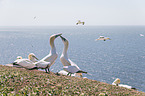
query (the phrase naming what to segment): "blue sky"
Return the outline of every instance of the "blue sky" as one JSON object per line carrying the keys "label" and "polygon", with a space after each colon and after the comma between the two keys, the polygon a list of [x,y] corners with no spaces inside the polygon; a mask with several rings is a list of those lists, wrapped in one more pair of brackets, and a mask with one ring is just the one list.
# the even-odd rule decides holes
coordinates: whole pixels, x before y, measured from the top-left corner
{"label": "blue sky", "polygon": [[[78,20],[85,21],[87,26],[96,25],[145,25],[145,8],[144,3],[145,5],[145,0],[0,0],[0,26],[51,26],[58,26],[58,25],[62,26],[66,25],[70,26],[75,24]],[[34,19],[35,15],[37,17]]]}

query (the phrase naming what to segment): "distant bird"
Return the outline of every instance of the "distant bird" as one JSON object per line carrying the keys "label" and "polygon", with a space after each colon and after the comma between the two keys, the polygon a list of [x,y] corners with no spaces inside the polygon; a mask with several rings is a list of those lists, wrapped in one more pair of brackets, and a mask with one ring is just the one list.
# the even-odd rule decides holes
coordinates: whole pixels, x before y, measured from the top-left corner
{"label": "distant bird", "polygon": [[[37,62],[35,61],[39,59],[35,56],[35,54],[34,53],[30,53],[28,56],[28,59],[22,59],[22,57],[21,56],[17,56],[17,60],[13,61],[15,62],[11,64],[11,66],[20,67],[22,67],[28,69],[33,69],[35,66],[34,62]],[[10,64],[7,65],[10,66]]]}
{"label": "distant bird", "polygon": [[36,15],[35,17],[32,19],[36,19]]}
{"label": "distant bird", "polygon": [[139,35],[142,37],[145,35],[141,34]]}
{"label": "distant bird", "polygon": [[128,85],[120,84],[120,79],[118,78],[111,84],[114,85],[127,88],[129,89],[133,89],[136,90],[136,88],[132,88],[134,87]]}
{"label": "distant bird", "polygon": [[77,74],[78,73],[81,77],[82,75],[82,73],[86,73],[87,75],[87,72],[83,71],[73,62],[69,59],[67,54],[68,46],[69,42],[68,44],[68,40],[61,36],[60,36],[64,44],[64,48],[61,56],[60,55],[60,60],[64,66],[63,65],[63,70],[67,71],[68,72],[67,76],[68,75],[72,76],[70,75],[76,73]]}
{"label": "distant bird", "polygon": [[95,40],[102,40],[106,41],[107,40],[112,40],[108,37],[101,36],[97,39]]}
{"label": "distant bird", "polygon": [[77,23],[76,24],[76,25],[80,24],[84,25],[85,23],[86,22],[81,22],[79,19]]}
{"label": "distant bird", "polygon": [[55,62],[56,58],[57,60],[58,55],[56,51],[56,50],[55,46],[54,41],[57,37],[63,35],[61,34],[55,34],[51,36],[50,37],[49,41],[50,45],[51,49],[50,48],[50,53],[42,59],[39,61],[35,63],[36,67],[41,69],[45,69],[45,70],[47,74],[47,69],[48,71],[49,72],[50,72],[49,69]]}

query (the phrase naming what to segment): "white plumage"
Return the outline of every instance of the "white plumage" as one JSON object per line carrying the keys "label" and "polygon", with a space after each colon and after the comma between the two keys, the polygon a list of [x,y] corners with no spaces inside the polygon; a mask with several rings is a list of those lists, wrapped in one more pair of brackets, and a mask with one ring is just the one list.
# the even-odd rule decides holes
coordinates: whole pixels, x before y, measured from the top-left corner
{"label": "white plumage", "polygon": [[97,39],[95,40],[102,40],[106,41],[107,40],[112,40],[108,37],[101,36]]}
{"label": "white plumage", "polygon": [[84,26],[85,22],[81,22],[79,19],[77,23],[76,24],[76,25],[81,24],[83,24]]}
{"label": "white plumage", "polygon": [[51,49],[50,48],[50,53],[38,62],[35,63],[37,68],[45,69],[46,73],[48,68],[48,73],[49,71],[50,66],[52,66],[55,62],[56,58],[57,60],[58,55],[56,51],[55,45],[54,42],[54,40],[59,36],[63,34],[55,34],[51,36],[50,37],[49,41],[50,45]]}
{"label": "white plumage", "polygon": [[[71,74],[71,76],[76,77],[82,77],[82,73],[73,73],[75,74]],[[68,72],[64,70],[60,70],[58,73],[63,75],[67,75],[68,73]],[[84,78],[86,78],[85,76]]]}
{"label": "white plumage", "polygon": [[14,65],[16,65],[27,69],[31,69],[35,67],[34,61],[33,63],[31,60],[27,59],[17,59],[19,60],[15,60],[13,64]]}
{"label": "white plumage", "polygon": [[37,67],[38,68],[44,69],[48,67],[50,67],[48,66],[52,63],[44,61],[40,60],[40,61],[34,63]]}
{"label": "white plumage", "polygon": [[35,63],[37,59],[38,61],[38,59],[35,55],[34,53],[31,53],[28,55],[28,59],[22,59],[22,57],[21,56],[17,56],[17,60],[14,61],[14,63],[8,65],[8,66],[21,67],[28,69],[31,69],[35,67],[34,61]]}
{"label": "white plumage", "polygon": [[120,79],[118,78],[116,79],[115,80],[112,84],[113,85],[114,85],[127,88],[129,89],[133,89],[136,90],[136,88],[132,88],[134,87],[128,85],[120,84]]}
{"label": "white plumage", "polygon": [[79,73],[81,76],[82,74],[81,73],[88,73],[84,71],[83,71],[73,62],[69,59],[67,54],[68,46],[69,45],[68,40],[61,36],[60,36],[64,44],[64,48],[61,56],[60,55],[60,60],[64,66],[63,69],[64,70],[68,72],[68,76],[70,73],[70,75],[75,73]]}

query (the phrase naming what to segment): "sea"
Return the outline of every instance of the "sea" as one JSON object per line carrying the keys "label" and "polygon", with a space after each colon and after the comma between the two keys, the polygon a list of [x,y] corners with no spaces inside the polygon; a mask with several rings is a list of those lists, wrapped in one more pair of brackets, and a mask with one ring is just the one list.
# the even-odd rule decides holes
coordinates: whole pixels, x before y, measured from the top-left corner
{"label": "sea", "polygon": [[[21,56],[24,58],[28,58],[28,53],[34,53],[39,60],[48,55],[50,50],[49,39],[52,34],[62,33],[62,36],[68,39],[69,43],[68,53],[68,57],[79,66],[83,70],[93,75],[83,74],[83,76],[89,79],[95,80],[111,84],[116,78],[120,78],[122,84],[129,85],[136,88],[140,91],[145,92],[145,35],[145,26],[84,26],[78,26],[1,26],[0,29],[0,64],[4,65],[11,63],[15,60],[17,56]],[[63,69],[63,65],[60,61],[60,56],[61,56],[64,45],[60,37],[55,39],[55,44],[58,55],[58,57],[54,65],[51,66],[50,71],[54,72],[58,72]],[[107,41],[100,40],[96,41],[100,36],[110,37],[111,40],[105,40]]]}

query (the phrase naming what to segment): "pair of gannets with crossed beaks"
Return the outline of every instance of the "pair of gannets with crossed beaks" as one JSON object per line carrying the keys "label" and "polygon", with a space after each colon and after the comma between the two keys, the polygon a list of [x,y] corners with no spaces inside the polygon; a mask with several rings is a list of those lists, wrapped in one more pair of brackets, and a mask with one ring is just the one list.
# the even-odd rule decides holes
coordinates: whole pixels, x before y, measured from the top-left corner
{"label": "pair of gannets with crossed beaks", "polygon": [[69,43],[67,39],[61,36],[60,36],[64,44],[64,48],[62,54],[60,58],[61,63],[62,61],[63,66],[63,70],[69,73],[67,75],[71,74],[70,75],[70,77],[72,73],[73,75],[75,72],[75,74],[80,76],[81,77],[82,77],[82,73],[86,73],[87,75],[87,72],[83,71],[73,62],[68,58],[67,52]]}
{"label": "pair of gannets with crossed beaks", "polygon": [[20,56],[17,56],[17,61],[16,59],[13,63],[9,64],[6,64],[6,66],[19,67],[26,68],[27,69],[31,69],[35,67],[34,61],[35,62],[37,62],[38,58],[36,57],[34,53],[31,53],[28,55],[28,59],[24,59]]}

